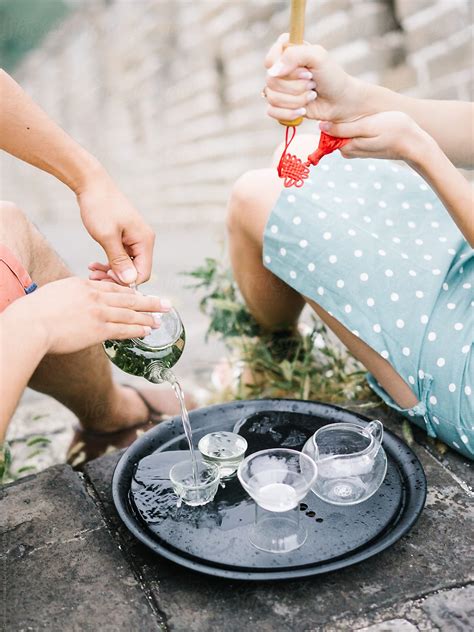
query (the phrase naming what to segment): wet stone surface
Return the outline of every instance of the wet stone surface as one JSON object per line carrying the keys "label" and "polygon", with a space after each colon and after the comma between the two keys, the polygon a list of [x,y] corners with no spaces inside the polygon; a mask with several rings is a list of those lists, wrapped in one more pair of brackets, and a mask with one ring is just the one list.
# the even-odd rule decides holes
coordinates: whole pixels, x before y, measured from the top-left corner
{"label": "wet stone surface", "polygon": [[416,632],[419,628],[412,623],[404,619],[397,618],[385,621],[382,623],[375,624],[369,627],[361,628],[356,632]]}
{"label": "wet stone surface", "polygon": [[76,631],[87,632],[99,629],[110,631],[132,631],[138,619],[145,630],[160,630],[160,621],[151,610],[146,596],[110,534],[101,514],[89,494],[83,480],[67,466],[55,466],[37,475],[0,489],[0,584],[2,591],[0,615],[0,631],[16,632],[21,630]]}
{"label": "wet stone surface", "polygon": [[[465,482],[470,473],[459,459],[453,468],[439,462],[419,444],[415,448],[426,472],[429,490],[426,508],[411,532],[389,550],[356,566],[311,579],[280,583],[245,583],[198,575],[151,553],[128,532],[117,517],[111,498],[111,479],[119,454],[106,456],[88,465],[83,479],[65,466],[58,466],[0,491],[0,528],[2,534],[0,568],[5,577],[8,630],[154,630],[206,632],[213,630],[240,631],[247,628],[265,632],[308,631],[411,632],[415,630],[470,630],[474,627],[472,553],[473,512],[472,497]],[[396,418],[392,416],[386,426],[396,430]]]}

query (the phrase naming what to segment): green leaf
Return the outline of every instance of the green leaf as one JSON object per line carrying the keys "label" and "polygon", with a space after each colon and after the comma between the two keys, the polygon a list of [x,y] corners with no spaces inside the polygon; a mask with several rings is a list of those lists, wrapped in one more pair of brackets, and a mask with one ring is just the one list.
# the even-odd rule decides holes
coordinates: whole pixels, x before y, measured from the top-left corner
{"label": "green leaf", "polygon": [[222,298],[213,298],[209,300],[214,308],[237,313],[242,309],[242,306],[237,303],[237,302]]}
{"label": "green leaf", "polygon": [[0,484],[2,484],[10,475],[11,466],[12,462],[12,457],[10,447],[7,441],[0,443]]}
{"label": "green leaf", "polygon": [[284,360],[279,365],[283,374],[284,379],[291,383],[293,375],[293,368],[291,364],[288,360]]}
{"label": "green leaf", "polygon": [[31,438],[27,440],[26,445],[29,447],[36,445],[41,445],[45,446],[51,443],[50,439],[44,436],[37,436]]}
{"label": "green leaf", "polygon": [[31,465],[26,465],[21,467],[17,470],[17,474],[23,474],[23,473],[36,471],[36,467]]}
{"label": "green leaf", "polygon": [[414,438],[413,431],[411,425],[408,420],[404,419],[402,423],[402,434],[404,439],[409,446],[411,446],[414,442]]}

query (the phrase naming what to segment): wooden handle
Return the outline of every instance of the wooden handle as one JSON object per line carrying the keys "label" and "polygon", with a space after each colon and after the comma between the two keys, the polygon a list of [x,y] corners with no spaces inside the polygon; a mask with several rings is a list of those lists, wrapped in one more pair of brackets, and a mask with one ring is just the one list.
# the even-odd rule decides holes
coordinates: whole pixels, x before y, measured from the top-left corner
{"label": "wooden handle", "polygon": [[[289,45],[301,45],[304,41],[305,8],[306,4],[306,0],[291,0],[290,29]],[[280,120],[279,123],[286,126],[298,126],[304,121],[303,117],[300,117],[291,121]]]}
{"label": "wooden handle", "polygon": [[299,45],[303,44],[304,40],[305,10],[306,0],[291,0],[290,31],[289,43]]}

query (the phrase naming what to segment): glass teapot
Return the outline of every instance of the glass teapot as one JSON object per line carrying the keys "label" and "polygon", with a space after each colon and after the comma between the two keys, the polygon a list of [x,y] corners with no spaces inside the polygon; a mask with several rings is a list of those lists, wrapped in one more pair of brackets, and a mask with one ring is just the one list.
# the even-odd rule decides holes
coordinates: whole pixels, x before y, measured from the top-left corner
{"label": "glass teapot", "polygon": [[382,446],[383,426],[379,419],[366,424],[359,422],[329,424],[319,429],[306,443],[302,451],[314,460],[318,468],[318,476],[311,490],[320,498],[329,503],[339,505],[351,505],[365,501],[375,493],[384,480],[387,468],[387,457]]}
{"label": "glass teapot", "polygon": [[152,382],[157,383],[170,380],[170,370],[178,361],[184,349],[186,336],[183,324],[177,311],[172,309],[168,312],[159,314],[160,327],[151,331],[146,337],[123,340],[106,340],[103,344],[106,353],[111,361],[121,369],[130,374],[143,377]]}

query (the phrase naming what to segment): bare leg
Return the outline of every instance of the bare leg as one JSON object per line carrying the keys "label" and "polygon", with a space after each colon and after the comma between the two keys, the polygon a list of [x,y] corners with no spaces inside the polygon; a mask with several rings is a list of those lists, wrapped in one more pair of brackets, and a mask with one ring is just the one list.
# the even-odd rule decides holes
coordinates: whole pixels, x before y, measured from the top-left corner
{"label": "bare leg", "polygon": [[[147,419],[147,409],[140,397],[131,389],[122,387],[113,383],[109,361],[99,345],[77,353],[65,355],[47,355],[38,366],[30,381],[29,386],[38,391],[52,396],[74,412],[85,428],[106,431],[134,425]],[[39,286],[71,275],[68,269],[42,236],[21,211],[14,204],[4,202],[0,204],[0,242],[6,245],[16,256]],[[173,395],[170,391],[162,408],[173,408],[162,412],[179,412]],[[32,315],[32,326],[34,326],[34,315]]]}
{"label": "bare leg", "polygon": [[349,350],[375,377],[382,386],[401,407],[408,408],[417,404],[417,399],[408,385],[386,360],[364,342],[355,336],[339,322],[313,301],[301,296],[263,267],[262,260],[263,230],[281,187],[274,169],[249,172],[239,179],[235,185],[229,205],[229,217],[228,222],[231,254],[235,277],[253,315],[265,327],[274,328],[283,323],[288,324],[295,323],[306,301]]}
{"label": "bare leg", "polygon": [[262,266],[262,238],[268,214],[280,193],[281,185],[278,177],[273,169],[250,172],[242,176],[236,183],[233,189],[228,208],[228,226],[230,253],[235,277],[250,310],[258,322],[271,330],[295,325],[304,305],[304,299],[294,290]]}

